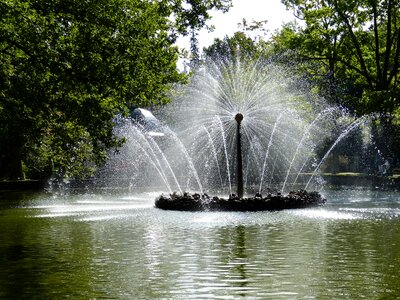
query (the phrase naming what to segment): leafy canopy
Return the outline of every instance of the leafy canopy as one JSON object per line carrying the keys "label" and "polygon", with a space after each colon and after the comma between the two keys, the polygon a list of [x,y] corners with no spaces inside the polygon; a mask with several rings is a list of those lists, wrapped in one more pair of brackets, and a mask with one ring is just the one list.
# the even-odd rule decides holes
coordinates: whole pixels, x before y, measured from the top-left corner
{"label": "leafy canopy", "polygon": [[[121,145],[122,140],[113,135],[114,118],[117,113],[125,112],[127,107],[164,104],[168,101],[168,93],[172,84],[185,81],[185,76],[177,71],[178,48],[174,46],[177,35],[188,34],[188,26],[201,28],[209,17],[208,9],[226,9],[229,5],[229,0],[209,1],[190,0],[186,1],[92,0],[0,0],[0,177],[18,178],[22,176],[21,161],[29,165],[27,169],[43,172],[45,168],[59,170],[66,175],[75,175],[84,173],[103,161],[109,148]],[[33,159],[38,154],[42,159]]]}
{"label": "leafy canopy", "polygon": [[313,0],[283,0],[282,2],[293,9],[296,15],[306,23],[303,28],[290,25],[285,26],[274,38],[274,43],[279,49],[294,49],[304,62],[308,63],[308,71],[320,83],[325,82],[325,93],[331,96],[337,103],[344,96],[345,103],[360,113],[379,112],[391,114],[398,109],[399,96],[400,38],[400,2],[396,0],[364,0],[360,1],[330,0],[317,1]]}

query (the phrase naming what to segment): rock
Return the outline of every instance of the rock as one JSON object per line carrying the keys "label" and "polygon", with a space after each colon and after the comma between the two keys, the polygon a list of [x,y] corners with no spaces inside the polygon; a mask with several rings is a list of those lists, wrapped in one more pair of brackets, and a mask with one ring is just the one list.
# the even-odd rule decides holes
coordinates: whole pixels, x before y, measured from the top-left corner
{"label": "rock", "polygon": [[280,193],[273,194],[269,193],[265,198],[259,192],[253,197],[240,199],[236,194],[231,194],[228,199],[220,198],[214,195],[211,199],[206,193],[201,195],[197,193],[191,194],[186,192],[182,195],[176,192],[172,193],[169,197],[163,194],[155,199],[155,206],[158,208],[167,210],[190,211],[271,211],[289,209],[303,208],[323,205],[327,201],[317,192],[308,192],[304,190],[297,191],[291,191],[286,197]]}

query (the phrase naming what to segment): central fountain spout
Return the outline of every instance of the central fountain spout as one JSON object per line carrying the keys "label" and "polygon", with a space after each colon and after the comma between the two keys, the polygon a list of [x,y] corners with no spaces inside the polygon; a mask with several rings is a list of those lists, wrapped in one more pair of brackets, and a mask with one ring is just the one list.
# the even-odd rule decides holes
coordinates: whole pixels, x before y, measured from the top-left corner
{"label": "central fountain spout", "polygon": [[211,211],[215,210],[220,211],[252,211],[267,210],[272,211],[293,208],[300,208],[323,205],[326,200],[317,192],[308,193],[304,190],[300,190],[296,192],[291,192],[286,197],[282,193],[270,194],[263,198],[259,192],[253,197],[247,198],[243,198],[244,194],[242,157],[241,136],[241,124],[244,117],[242,113],[238,113],[233,117],[237,123],[236,140],[237,170],[237,196],[230,195],[229,199],[220,198],[216,196],[211,197],[204,193],[200,194],[196,193],[191,194],[186,192],[182,194],[177,193],[173,193],[168,196],[162,195],[156,199],[155,206],[162,209],[179,210],[200,211],[204,210]]}
{"label": "central fountain spout", "polygon": [[243,182],[243,170],[242,159],[241,138],[241,123],[243,119],[243,114],[239,113],[235,114],[235,119],[237,123],[237,175],[237,194],[240,199],[243,198],[244,191]]}
{"label": "central fountain spout", "polygon": [[273,194],[269,193],[265,198],[259,192],[253,197],[243,199],[244,193],[242,155],[241,138],[241,123],[244,117],[242,113],[238,113],[233,117],[237,123],[236,140],[237,170],[237,195],[231,194],[228,199],[220,198],[216,196],[211,197],[204,193],[200,194],[196,193],[191,194],[186,192],[182,194],[177,193],[173,193],[168,196],[162,195],[156,199],[155,206],[162,209],[177,210],[200,211],[206,210],[211,211],[215,210],[220,211],[255,211],[266,210],[273,211],[292,208],[302,208],[323,205],[326,200],[317,192],[313,192],[309,193],[304,190],[300,190],[296,192],[290,192],[286,197],[279,192]]}
{"label": "central fountain spout", "polygon": [[[193,211],[272,211],[324,205],[326,200],[317,192],[308,192],[304,190],[292,191],[285,195],[282,191],[287,184],[291,184],[293,174],[298,176],[292,181],[295,186],[298,177],[310,167],[316,153],[317,140],[325,141],[326,137],[316,133],[317,120],[324,127],[329,126],[333,120],[321,120],[328,114],[336,115],[332,109],[323,112],[313,121],[312,111],[304,110],[304,105],[288,110],[287,106],[296,101],[298,93],[291,94],[291,76],[286,81],[286,74],[282,72],[278,66],[267,64],[238,63],[238,57],[231,61],[211,61],[193,75],[193,80],[184,88],[182,97],[176,99],[177,103],[167,110],[166,115],[173,116],[177,129],[181,127],[182,141],[176,136],[177,146],[166,147],[167,154],[171,154],[174,162],[179,163],[174,167],[178,174],[175,178],[187,179],[187,189],[194,187],[192,178],[195,178],[200,191],[192,193],[186,192],[172,192],[168,195],[160,195],[154,203],[157,208],[172,210]],[[202,191],[202,182],[206,189],[230,192],[228,198],[210,196]],[[163,162],[159,162],[156,166],[167,183],[168,174],[163,171]],[[261,196],[262,185],[267,182],[271,186],[265,196]],[[209,111],[209,107],[213,109],[213,116],[199,116],[199,111]],[[259,185],[259,191],[253,196],[249,195],[251,188]],[[267,111],[265,107],[274,106],[274,111]],[[276,189],[281,182],[283,186],[279,193]],[[307,98],[300,97],[302,105]],[[184,154],[183,161],[179,156],[179,152]],[[187,164],[192,172],[187,172]]]}

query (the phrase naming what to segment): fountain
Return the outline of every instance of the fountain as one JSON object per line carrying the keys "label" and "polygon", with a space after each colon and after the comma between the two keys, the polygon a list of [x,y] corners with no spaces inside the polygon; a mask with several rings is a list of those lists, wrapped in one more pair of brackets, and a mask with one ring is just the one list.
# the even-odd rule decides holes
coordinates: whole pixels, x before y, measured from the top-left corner
{"label": "fountain", "polygon": [[[148,134],[143,126],[126,122],[118,129],[127,139],[127,145],[121,150],[121,154],[109,162],[108,168],[120,177],[124,177],[132,188],[147,188],[155,191],[164,186],[167,190],[156,199],[155,206],[162,209],[185,210],[228,210],[241,211],[278,210],[322,205],[326,201],[318,191],[307,192],[306,189],[318,190],[322,184],[318,172],[325,159],[339,141],[363,123],[363,119],[355,119],[340,108],[327,105],[324,100],[311,92],[300,79],[290,75],[286,70],[272,63],[242,61],[239,57],[231,60],[207,62],[192,78],[189,84],[176,90],[172,104],[154,112],[164,126],[159,129],[164,133],[157,136]],[[323,147],[329,150],[320,161],[316,153]]]}
{"label": "fountain", "polygon": [[228,200],[215,196],[211,198],[206,194],[201,195],[197,193],[191,194],[186,192],[182,194],[173,193],[168,196],[162,195],[156,199],[155,206],[159,209],[189,211],[213,210],[222,211],[249,211],[272,210],[277,210],[299,208],[303,208],[313,206],[323,205],[326,200],[317,192],[307,193],[304,189],[297,192],[291,191],[287,196],[283,196],[280,192],[273,195],[270,192],[267,197],[263,197],[259,192],[254,197],[248,198],[243,198],[244,193],[243,176],[242,150],[241,141],[241,123],[244,117],[242,113],[237,113],[234,118],[237,123],[236,132],[236,166],[237,194],[231,194]]}

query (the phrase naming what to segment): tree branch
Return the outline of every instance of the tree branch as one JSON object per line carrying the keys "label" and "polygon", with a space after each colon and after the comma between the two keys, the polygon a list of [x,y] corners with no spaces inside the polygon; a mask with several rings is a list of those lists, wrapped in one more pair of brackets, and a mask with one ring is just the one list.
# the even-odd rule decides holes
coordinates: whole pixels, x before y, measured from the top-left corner
{"label": "tree branch", "polygon": [[380,64],[380,46],[379,37],[378,26],[377,17],[378,19],[377,12],[377,5],[376,1],[371,1],[372,8],[373,12],[373,23],[374,29],[375,49],[375,62],[377,69],[377,81],[379,85],[382,83],[381,80],[384,80],[382,74],[382,72]]}
{"label": "tree branch", "polygon": [[339,9],[339,4],[338,6],[337,1],[334,1],[335,6],[340,18],[342,19],[345,24],[347,28],[354,47],[355,47],[357,55],[356,55],[360,64],[362,72],[358,71],[363,77],[365,77],[370,87],[373,88],[373,82],[370,76],[364,60],[362,51],[359,43],[358,42],[351,25],[349,20],[345,14]]}
{"label": "tree branch", "polygon": [[397,29],[397,41],[396,52],[394,56],[394,61],[392,69],[389,76],[388,82],[390,85],[390,83],[396,75],[397,77],[400,67],[400,29]]}
{"label": "tree branch", "polygon": [[385,85],[390,85],[390,81],[388,77],[387,79],[389,66],[389,61],[393,43],[391,35],[392,27],[392,0],[389,0],[387,11],[388,20],[387,20],[386,41],[386,47],[384,63],[383,77],[385,81]]}

